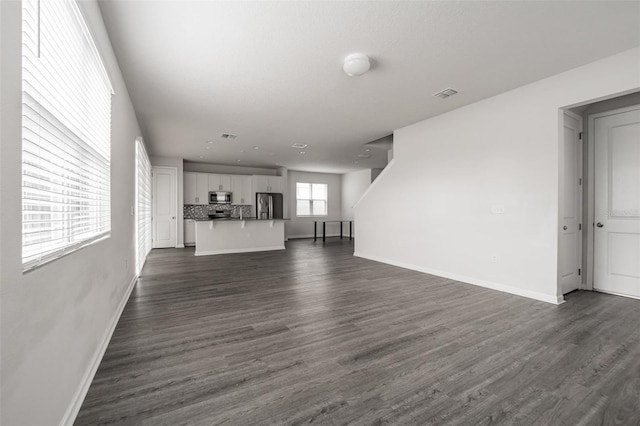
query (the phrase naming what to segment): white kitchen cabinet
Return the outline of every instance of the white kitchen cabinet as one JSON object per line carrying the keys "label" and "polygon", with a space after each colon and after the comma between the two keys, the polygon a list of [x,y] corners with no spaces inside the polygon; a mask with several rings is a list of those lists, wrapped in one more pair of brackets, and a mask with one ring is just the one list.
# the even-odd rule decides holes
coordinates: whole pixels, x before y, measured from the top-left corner
{"label": "white kitchen cabinet", "polygon": [[184,172],[183,176],[184,184],[184,204],[193,204],[208,205],[208,174],[191,172]]}
{"label": "white kitchen cabinet", "polygon": [[195,245],[196,241],[196,232],[195,227],[196,221],[192,219],[184,219],[184,246],[191,246]]}
{"label": "white kitchen cabinet", "polygon": [[184,200],[184,204],[196,204],[197,191],[196,190],[196,173],[190,172],[184,172],[183,177],[183,181],[184,189],[183,194]]}
{"label": "white kitchen cabinet", "polygon": [[207,174],[203,173],[196,173],[196,204],[205,205],[209,205],[209,199],[208,194],[209,190],[208,185],[208,178]]}
{"label": "white kitchen cabinet", "polygon": [[215,174],[208,174],[208,183],[209,191],[231,191],[231,175]]}
{"label": "white kitchen cabinet", "polygon": [[272,176],[254,175],[253,180],[254,192],[266,192],[283,193],[283,180],[281,176]]}
{"label": "white kitchen cabinet", "polygon": [[237,175],[231,175],[230,178],[231,184],[232,200],[232,204],[241,205],[249,205],[253,204],[252,200],[253,196],[252,187],[252,181],[251,176]]}

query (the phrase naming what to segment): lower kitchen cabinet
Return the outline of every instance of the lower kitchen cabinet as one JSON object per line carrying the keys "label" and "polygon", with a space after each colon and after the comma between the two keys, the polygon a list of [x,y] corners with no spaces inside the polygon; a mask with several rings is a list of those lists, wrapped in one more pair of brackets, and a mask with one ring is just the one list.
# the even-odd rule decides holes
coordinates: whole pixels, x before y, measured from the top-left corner
{"label": "lower kitchen cabinet", "polygon": [[196,231],[195,229],[196,221],[192,219],[184,219],[184,246],[194,246],[196,242]]}

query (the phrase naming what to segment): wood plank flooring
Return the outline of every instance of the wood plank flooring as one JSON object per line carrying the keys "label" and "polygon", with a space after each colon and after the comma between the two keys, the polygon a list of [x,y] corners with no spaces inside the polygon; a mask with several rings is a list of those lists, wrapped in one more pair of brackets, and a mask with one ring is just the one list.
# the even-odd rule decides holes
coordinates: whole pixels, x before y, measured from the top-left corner
{"label": "wood plank flooring", "polygon": [[590,292],[570,293],[565,304],[556,306],[354,257],[352,241],[330,238],[326,243],[303,240],[288,241],[286,251],[195,257],[192,249],[153,250],[127,305],[77,419],[76,425],[214,425],[385,424],[634,425],[640,424],[640,301]]}

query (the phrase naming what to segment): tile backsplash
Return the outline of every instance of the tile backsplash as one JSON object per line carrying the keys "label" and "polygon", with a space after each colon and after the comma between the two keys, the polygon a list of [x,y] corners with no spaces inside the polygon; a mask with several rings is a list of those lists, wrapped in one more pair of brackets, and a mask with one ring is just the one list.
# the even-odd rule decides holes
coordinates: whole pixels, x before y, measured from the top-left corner
{"label": "tile backsplash", "polygon": [[214,213],[216,210],[231,211],[231,217],[239,217],[241,208],[243,217],[252,217],[252,206],[248,205],[240,205],[218,204],[211,204],[209,205],[184,205],[183,208],[184,219],[207,219],[209,213]]}

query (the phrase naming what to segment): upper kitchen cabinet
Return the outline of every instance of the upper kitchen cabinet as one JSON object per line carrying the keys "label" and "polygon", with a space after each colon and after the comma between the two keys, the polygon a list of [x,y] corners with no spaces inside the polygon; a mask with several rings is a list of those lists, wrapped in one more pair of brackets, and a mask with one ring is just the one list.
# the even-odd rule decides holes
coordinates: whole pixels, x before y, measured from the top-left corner
{"label": "upper kitchen cabinet", "polygon": [[204,205],[208,204],[208,176],[207,174],[191,172],[184,172],[183,176],[184,178],[184,204],[199,204]]}
{"label": "upper kitchen cabinet", "polygon": [[249,205],[253,204],[252,180],[251,176],[237,175],[230,175],[231,182],[232,204],[243,205]]}
{"label": "upper kitchen cabinet", "polygon": [[254,175],[253,180],[254,192],[264,192],[283,193],[283,180],[281,176],[272,176]]}
{"label": "upper kitchen cabinet", "polygon": [[213,174],[208,174],[209,184],[209,191],[231,191],[231,175]]}

